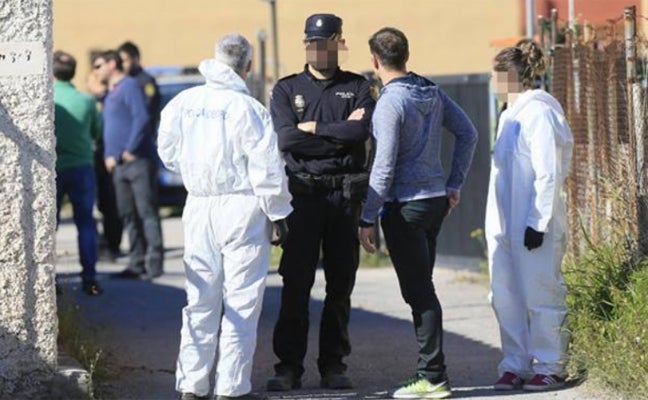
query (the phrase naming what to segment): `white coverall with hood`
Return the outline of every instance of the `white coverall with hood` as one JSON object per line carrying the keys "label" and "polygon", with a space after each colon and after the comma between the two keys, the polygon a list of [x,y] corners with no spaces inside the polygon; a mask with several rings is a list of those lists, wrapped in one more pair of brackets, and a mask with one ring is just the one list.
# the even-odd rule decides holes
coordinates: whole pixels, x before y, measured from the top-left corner
{"label": "white coverall with hood", "polygon": [[257,323],[261,308],[269,259],[271,222],[288,217],[292,210],[283,161],[280,155],[270,115],[262,105],[251,97],[244,81],[233,69],[213,58],[202,62],[198,68],[206,79],[207,84],[186,90],[174,98],[162,111],[157,150],[166,167],[181,174],[188,196],[183,214],[187,303],[183,310],[183,321],[176,377],[176,390],[206,397],[209,391],[209,376],[217,353],[215,388],[216,395],[237,396],[251,392],[250,377],[256,342]]}
{"label": "white coverall with hood", "polygon": [[[565,302],[566,290],[561,270],[561,263],[565,251],[566,233],[566,207],[563,188],[569,169],[573,145],[573,138],[560,104],[549,94],[541,90],[529,90],[522,94],[511,107],[502,113],[493,155],[487,205],[485,228],[488,247],[491,285],[491,302],[499,323],[503,357],[498,369],[500,376],[507,371],[526,379],[536,374],[564,376],[564,360],[568,338],[563,326],[567,311]],[[526,227],[545,233],[542,245],[530,251],[523,245]]]}

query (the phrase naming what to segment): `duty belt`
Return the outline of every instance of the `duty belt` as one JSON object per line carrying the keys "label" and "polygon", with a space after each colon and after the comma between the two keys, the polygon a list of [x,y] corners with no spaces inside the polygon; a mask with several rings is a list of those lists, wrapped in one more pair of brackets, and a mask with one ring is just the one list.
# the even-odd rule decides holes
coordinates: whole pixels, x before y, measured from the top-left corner
{"label": "duty belt", "polygon": [[312,188],[333,189],[339,189],[343,187],[345,176],[344,174],[334,175],[316,175],[305,173],[295,173],[291,174],[290,178],[298,181],[302,184]]}

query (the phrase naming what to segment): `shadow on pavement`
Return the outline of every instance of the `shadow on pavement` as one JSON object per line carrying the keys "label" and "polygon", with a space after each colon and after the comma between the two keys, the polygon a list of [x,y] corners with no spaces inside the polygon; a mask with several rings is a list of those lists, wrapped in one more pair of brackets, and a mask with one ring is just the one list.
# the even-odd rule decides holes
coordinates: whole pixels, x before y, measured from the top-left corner
{"label": "shadow on pavement", "polygon": [[[107,275],[99,274],[98,278],[106,292],[101,297],[89,297],[78,291],[78,278],[64,275],[59,277],[62,289],[72,292],[78,302],[81,314],[100,347],[106,351],[109,363],[119,376],[113,381],[106,382],[100,386],[103,398],[124,399],[177,399],[174,389],[174,375],[181,322],[181,310],[185,303],[185,291],[179,288],[133,280],[107,279]],[[311,300],[311,324],[308,353],[305,362],[304,389],[287,393],[267,393],[273,399],[385,399],[387,391],[392,385],[409,377],[416,367],[416,344],[409,314],[396,318],[355,307],[352,312],[350,330],[353,349],[351,356],[346,360],[349,366],[348,372],[355,385],[354,391],[333,392],[320,389],[316,364],[317,352],[317,337],[322,301]],[[487,389],[496,378],[496,365],[501,356],[498,349],[452,333],[445,333],[445,348],[449,374],[456,398],[502,395]],[[266,379],[274,374],[273,365],[276,361],[272,349],[272,331],[278,311],[280,298],[280,286],[268,286],[259,325],[259,334],[252,382],[254,391],[264,392]]]}

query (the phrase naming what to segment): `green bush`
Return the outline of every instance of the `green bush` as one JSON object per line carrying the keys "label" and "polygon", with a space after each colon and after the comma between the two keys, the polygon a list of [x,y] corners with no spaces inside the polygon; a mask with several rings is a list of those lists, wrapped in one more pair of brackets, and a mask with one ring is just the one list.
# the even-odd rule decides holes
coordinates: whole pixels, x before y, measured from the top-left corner
{"label": "green bush", "polygon": [[623,247],[610,244],[596,246],[590,243],[587,252],[577,259],[571,258],[566,260],[565,277],[569,288],[568,297],[569,312],[567,325],[571,335],[569,370],[572,374],[584,376],[629,398],[648,398],[648,259],[634,261],[631,252]]}

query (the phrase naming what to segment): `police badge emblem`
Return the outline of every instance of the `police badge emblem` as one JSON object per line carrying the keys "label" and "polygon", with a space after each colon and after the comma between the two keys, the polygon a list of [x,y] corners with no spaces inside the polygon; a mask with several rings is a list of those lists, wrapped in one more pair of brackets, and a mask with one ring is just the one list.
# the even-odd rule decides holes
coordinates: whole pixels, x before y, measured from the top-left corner
{"label": "police badge emblem", "polygon": [[155,95],[156,91],[155,85],[152,83],[148,83],[144,86],[144,90],[145,94],[147,97],[151,97]]}
{"label": "police badge emblem", "polygon": [[294,104],[298,115],[300,119],[304,116],[303,115],[305,107],[305,100],[303,95],[297,94],[299,95],[295,95],[294,100]]}

